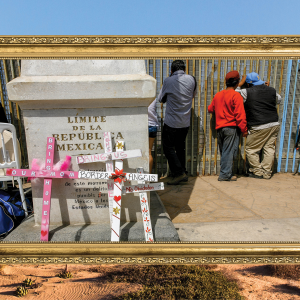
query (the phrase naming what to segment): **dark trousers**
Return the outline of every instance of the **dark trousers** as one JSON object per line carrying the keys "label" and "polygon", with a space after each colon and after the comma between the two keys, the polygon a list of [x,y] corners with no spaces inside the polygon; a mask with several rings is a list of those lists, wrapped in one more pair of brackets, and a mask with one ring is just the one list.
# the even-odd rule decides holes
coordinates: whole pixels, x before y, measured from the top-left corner
{"label": "dark trousers", "polygon": [[189,128],[190,127],[182,128],[174,128],[167,126],[169,125],[164,124],[163,129],[162,136],[163,150],[169,164],[169,166],[173,176],[176,177],[182,175],[186,171],[185,166],[185,141]]}
{"label": "dark trousers", "polygon": [[238,127],[224,127],[217,130],[218,139],[218,143],[220,151],[221,157],[220,168],[220,172],[219,179],[225,180],[231,178],[233,174],[232,167],[233,169],[233,160],[237,157],[238,151],[239,141],[239,137],[240,131]]}

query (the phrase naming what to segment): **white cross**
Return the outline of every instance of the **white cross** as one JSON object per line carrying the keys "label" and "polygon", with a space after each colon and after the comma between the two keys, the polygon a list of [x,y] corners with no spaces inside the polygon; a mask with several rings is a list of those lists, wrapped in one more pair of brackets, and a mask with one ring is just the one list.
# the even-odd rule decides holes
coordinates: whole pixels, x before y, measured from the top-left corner
{"label": "white cross", "polygon": [[[124,141],[116,141],[116,152],[112,152],[111,134],[105,131],[104,136],[105,154],[99,154],[80,156],[76,157],[77,162],[80,163],[106,162],[106,167],[108,172],[80,171],[78,173],[78,178],[87,179],[102,179],[107,180],[108,188],[109,207],[111,228],[111,241],[120,241],[120,228],[121,206],[121,201],[123,182],[127,180],[135,180],[158,181],[158,176],[154,174],[127,173],[123,173],[123,159],[143,156],[140,149],[134,150],[124,151]],[[113,160],[115,160],[115,174],[110,174],[110,178],[108,177],[109,172],[113,172]]]}

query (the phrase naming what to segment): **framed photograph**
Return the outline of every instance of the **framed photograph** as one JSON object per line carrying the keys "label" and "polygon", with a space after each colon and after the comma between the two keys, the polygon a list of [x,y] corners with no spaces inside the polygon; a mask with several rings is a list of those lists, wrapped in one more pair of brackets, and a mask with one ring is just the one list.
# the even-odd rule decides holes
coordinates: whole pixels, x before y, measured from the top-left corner
{"label": "framed photograph", "polygon": [[[34,210],[23,222],[0,241],[0,264],[76,263],[81,264],[234,264],[298,264],[300,259],[300,213],[298,179],[300,164],[298,145],[300,118],[300,85],[298,81],[300,66],[300,36],[0,36],[0,89],[1,103],[7,120],[14,128],[12,147],[15,157],[10,158],[7,148],[1,156],[5,162],[0,168],[13,181],[18,178],[18,187],[25,186],[25,178],[31,178],[33,209],[26,205],[26,214]],[[247,138],[239,132],[239,147],[232,165],[238,181],[218,181],[221,157],[214,117],[208,110],[216,94],[226,88],[226,73],[237,70],[240,80],[245,80],[246,75],[252,73],[276,91],[278,123],[278,132],[274,139],[275,154],[269,178],[250,178],[246,149]],[[185,165],[188,179],[177,185],[167,185],[172,176],[165,154],[162,138],[166,111],[164,101],[154,103],[157,119],[157,131],[149,146],[148,106],[158,97],[165,80],[173,74],[172,61],[183,60],[186,74],[194,76],[195,88],[185,146]],[[10,128],[0,123],[0,135]],[[267,155],[267,150],[257,151],[262,159]],[[149,166],[149,154],[153,159],[153,165]]]}

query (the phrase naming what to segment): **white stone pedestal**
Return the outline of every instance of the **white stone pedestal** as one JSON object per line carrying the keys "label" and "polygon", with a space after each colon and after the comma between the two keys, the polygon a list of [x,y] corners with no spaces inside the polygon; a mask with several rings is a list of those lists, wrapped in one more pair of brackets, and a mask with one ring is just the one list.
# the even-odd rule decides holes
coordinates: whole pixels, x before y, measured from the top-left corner
{"label": "white stone pedestal", "polygon": [[[21,76],[13,80],[7,84],[8,96],[11,101],[18,103],[23,112],[26,134],[27,146],[30,165],[33,158],[37,158],[44,161],[46,152],[46,138],[50,136],[55,137],[57,142],[54,163],[68,155],[72,156],[72,170],[76,171],[80,169],[91,170],[105,170],[105,163],[98,163],[77,165],[75,159],[76,155],[104,153],[103,136],[103,131],[111,131],[114,139],[125,140],[125,149],[142,149],[142,157],[124,160],[124,172],[135,172],[136,167],[143,167],[147,174],[148,170],[148,120],[147,107],[155,97],[156,89],[156,80],[145,73],[145,61],[138,60],[23,60],[21,66]],[[109,215],[106,182],[100,182],[96,180],[70,180],[54,179],[52,187],[51,220],[49,224],[78,224],[109,223]],[[121,217],[122,221],[131,222],[142,221],[138,196],[128,194],[122,197],[122,206]],[[32,182],[35,216],[35,223],[39,226],[41,219],[43,180]]]}

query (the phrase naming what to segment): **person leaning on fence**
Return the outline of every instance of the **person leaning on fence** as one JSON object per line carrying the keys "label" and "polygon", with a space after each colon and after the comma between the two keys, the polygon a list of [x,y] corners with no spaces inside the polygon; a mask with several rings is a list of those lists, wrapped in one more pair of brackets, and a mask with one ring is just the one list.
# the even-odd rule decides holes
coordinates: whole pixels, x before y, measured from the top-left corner
{"label": "person leaning on fence", "polygon": [[236,181],[237,177],[233,175],[233,161],[236,157],[238,152],[239,140],[240,131],[245,136],[247,136],[247,127],[246,116],[243,103],[243,99],[239,93],[234,90],[238,87],[240,76],[237,71],[230,71],[225,78],[227,88],[217,93],[214,97],[212,102],[208,107],[209,113],[215,113],[216,124],[215,128],[217,131],[218,143],[221,156],[219,181]]}
{"label": "person leaning on fence", "polygon": [[187,181],[188,179],[185,166],[185,142],[190,124],[191,110],[193,97],[195,96],[196,90],[196,81],[194,77],[185,73],[185,63],[181,60],[176,60],[172,62],[171,69],[171,76],[165,79],[161,90],[157,98],[158,102],[167,103],[166,107],[164,123],[162,133],[163,150],[168,161],[173,178],[168,184],[177,184],[182,181]]}
{"label": "person leaning on fence", "polygon": [[153,161],[152,153],[151,153],[155,139],[157,135],[157,130],[159,126],[157,118],[156,106],[157,100],[156,98],[149,106],[148,109],[148,121],[149,141],[149,173],[152,173]]}
{"label": "person leaning on fence", "polygon": [[[269,83],[262,81],[257,73],[253,72],[243,77],[236,91],[240,93],[244,100],[244,104],[249,130],[245,148],[247,157],[250,166],[248,175],[251,177],[258,178],[270,179],[272,174],[272,167],[274,162],[275,144],[279,130],[278,114],[276,104],[279,104],[281,100],[281,96],[277,94],[275,88],[269,87]],[[248,88],[244,89],[240,87],[246,82]],[[261,162],[259,155],[262,149],[263,155]]]}

